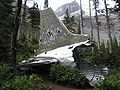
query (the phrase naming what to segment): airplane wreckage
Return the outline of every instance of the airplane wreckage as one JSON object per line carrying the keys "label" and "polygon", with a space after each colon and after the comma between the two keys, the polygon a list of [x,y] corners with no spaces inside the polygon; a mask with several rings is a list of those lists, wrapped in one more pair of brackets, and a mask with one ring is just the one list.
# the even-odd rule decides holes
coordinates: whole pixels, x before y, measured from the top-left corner
{"label": "airplane wreckage", "polygon": [[40,38],[39,42],[40,46],[39,51],[40,54],[39,54],[33,58],[29,59],[30,60],[25,60],[21,62],[20,63],[21,66],[24,66],[39,67],[42,65],[48,65],[54,63],[58,63],[62,65],[69,66],[72,68],[76,68],[77,65],[76,60],[79,59],[79,64],[80,62],[79,68],[79,72],[85,75],[87,79],[88,79],[91,86],[93,86],[99,83],[101,79],[104,79],[104,74],[106,74],[108,73],[108,69],[105,67],[103,67],[91,64],[91,63],[86,60],[80,59],[80,57],[75,56],[75,52],[74,54],[73,51],[76,47],[84,46],[87,47],[92,45],[93,44],[89,43],[88,36],[83,34],[80,35],[71,33],[59,19],[52,9],[50,8],[48,8],[48,9],[40,11],[41,24],[40,27]]}

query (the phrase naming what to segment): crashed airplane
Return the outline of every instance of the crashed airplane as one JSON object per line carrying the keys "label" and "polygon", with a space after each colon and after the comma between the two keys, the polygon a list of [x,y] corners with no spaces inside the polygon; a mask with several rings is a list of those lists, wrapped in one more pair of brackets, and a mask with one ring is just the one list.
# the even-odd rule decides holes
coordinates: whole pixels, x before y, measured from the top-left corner
{"label": "crashed airplane", "polygon": [[[58,63],[62,65],[69,66],[72,68],[74,68],[76,67],[76,63],[73,56],[73,50],[78,46],[84,45],[86,46],[90,46],[91,44],[89,43],[88,36],[86,35],[80,35],[71,33],[59,19],[52,9],[50,8],[48,8],[48,9],[40,11],[40,20],[41,18],[40,25],[40,32],[39,47],[40,45],[38,52],[39,54],[34,58],[20,62],[20,65],[27,65],[25,64],[32,66],[39,66],[45,64]],[[99,83],[101,79],[104,79],[104,77],[102,73],[107,70],[107,68],[94,65],[84,60],[80,60],[80,67],[79,72],[85,75],[88,80],[89,80],[90,84],[90,85],[94,86],[94,85]]]}

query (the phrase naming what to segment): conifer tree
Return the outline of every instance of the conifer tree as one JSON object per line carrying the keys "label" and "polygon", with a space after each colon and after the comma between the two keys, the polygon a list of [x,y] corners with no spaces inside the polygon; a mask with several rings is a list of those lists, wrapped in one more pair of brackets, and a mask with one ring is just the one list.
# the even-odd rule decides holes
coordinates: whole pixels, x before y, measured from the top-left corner
{"label": "conifer tree", "polygon": [[66,11],[63,22],[68,29],[69,30],[72,32],[76,31],[74,30],[73,27],[76,23],[74,19],[74,16],[70,16],[68,8],[67,7]]}
{"label": "conifer tree", "polygon": [[12,28],[13,15],[13,11],[12,8],[13,8],[12,4],[14,0],[0,0],[0,62],[4,61],[8,61],[6,62],[10,61],[10,40]]}
{"label": "conifer tree", "polygon": [[39,32],[40,18],[40,13],[38,8],[38,4],[36,3],[34,3],[33,7],[29,8],[30,17],[28,18],[32,21],[30,21],[32,28],[32,32],[31,30],[32,35],[31,35],[33,39],[33,36],[37,38],[35,39],[39,39]]}

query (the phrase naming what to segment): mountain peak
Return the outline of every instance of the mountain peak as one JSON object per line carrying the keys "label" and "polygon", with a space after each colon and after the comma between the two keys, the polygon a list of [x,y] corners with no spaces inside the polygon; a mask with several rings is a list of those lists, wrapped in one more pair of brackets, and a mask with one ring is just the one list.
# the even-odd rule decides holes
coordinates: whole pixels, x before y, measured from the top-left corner
{"label": "mountain peak", "polygon": [[61,16],[65,14],[67,7],[69,11],[69,13],[72,13],[78,11],[80,6],[79,5],[76,1],[77,0],[75,0],[70,3],[65,4],[57,8],[56,11],[55,11],[58,16]]}

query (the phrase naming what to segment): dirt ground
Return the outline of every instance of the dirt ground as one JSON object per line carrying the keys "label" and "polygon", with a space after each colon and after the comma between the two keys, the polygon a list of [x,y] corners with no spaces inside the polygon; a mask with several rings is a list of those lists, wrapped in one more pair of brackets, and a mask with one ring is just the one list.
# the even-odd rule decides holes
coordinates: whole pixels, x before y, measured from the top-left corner
{"label": "dirt ground", "polygon": [[91,88],[85,89],[81,89],[70,86],[69,87],[67,86],[62,85],[49,81],[45,80],[44,83],[46,85],[51,88],[49,89],[52,90],[98,90],[100,89]]}
{"label": "dirt ground", "polygon": [[55,82],[51,81],[51,80],[48,75],[44,74],[45,75],[41,74],[40,76],[42,77],[44,81],[43,84],[44,84],[50,88],[50,90],[100,90],[98,89],[92,88],[82,89],[71,86],[67,86],[63,84],[59,84]]}

